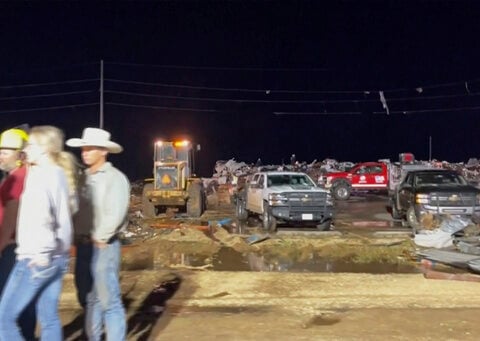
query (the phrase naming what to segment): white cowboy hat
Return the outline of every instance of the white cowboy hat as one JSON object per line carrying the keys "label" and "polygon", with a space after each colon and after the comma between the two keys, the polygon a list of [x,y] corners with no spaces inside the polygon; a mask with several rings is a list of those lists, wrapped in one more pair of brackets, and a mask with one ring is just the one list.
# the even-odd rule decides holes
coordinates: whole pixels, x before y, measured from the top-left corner
{"label": "white cowboy hat", "polygon": [[103,129],[97,128],[85,128],[81,138],[72,138],[67,140],[66,143],[67,146],[74,147],[93,146],[106,148],[110,153],[119,153],[123,151],[122,146],[110,140],[111,134]]}

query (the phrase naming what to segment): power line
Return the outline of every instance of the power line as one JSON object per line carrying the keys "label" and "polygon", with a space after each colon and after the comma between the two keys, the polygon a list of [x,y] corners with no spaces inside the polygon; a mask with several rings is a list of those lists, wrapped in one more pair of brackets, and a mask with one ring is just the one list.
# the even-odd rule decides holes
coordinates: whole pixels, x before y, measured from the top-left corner
{"label": "power line", "polygon": [[47,110],[54,110],[68,108],[72,108],[89,106],[98,105],[99,103],[97,102],[95,103],[74,104],[65,105],[61,106],[40,107],[35,108],[23,109],[14,110],[0,111],[0,114],[12,113],[19,112],[40,111]]}
{"label": "power line", "polygon": [[[122,62],[110,62],[105,64],[124,66],[134,66],[149,67],[171,69],[201,70],[236,71],[323,71],[321,72],[330,71],[338,72],[337,70],[333,70],[329,68],[285,68],[245,67],[228,67],[198,66],[176,65],[166,64],[168,65],[130,63]],[[389,92],[402,92],[411,90],[417,88],[429,89],[462,85],[466,83],[472,83],[480,81],[480,79],[473,79],[466,81],[458,81],[426,85],[418,85],[414,87],[385,89],[383,90],[377,89],[355,90],[336,90],[331,93],[355,93],[376,92],[380,91]]]}
{"label": "power line", "polygon": [[81,83],[88,82],[97,81],[100,79],[96,78],[95,78],[90,79],[75,80],[67,81],[50,82],[40,83],[36,83],[20,84],[16,85],[0,86],[0,89],[22,88],[28,87],[32,87],[50,85],[68,84]]}
{"label": "power line", "polygon": [[272,114],[279,116],[291,115],[295,116],[310,115],[308,116],[315,115],[361,115],[361,112],[275,112]]}
{"label": "power line", "polygon": [[[459,107],[440,109],[432,109],[412,110],[390,110],[389,113],[392,114],[408,114],[417,113],[438,112],[459,111],[464,111],[479,110],[480,106],[476,106],[474,107]],[[375,114],[382,114],[386,115],[386,112],[380,112],[376,111],[378,112],[372,112]]]}
{"label": "power line", "polygon": [[[197,101],[202,101],[225,102],[232,102],[241,103],[239,102],[248,103],[324,103],[326,100],[257,100],[245,99],[219,98],[197,97],[174,96],[170,95],[158,95],[133,92],[118,91],[106,90],[105,93],[119,94],[122,95],[136,96],[156,98],[169,99],[179,99]],[[352,102],[353,100],[347,101]]]}
{"label": "power line", "polygon": [[217,112],[220,110],[210,109],[206,109],[188,108],[172,107],[156,106],[142,105],[130,104],[114,102],[105,102],[106,105],[113,105],[127,107],[150,108],[148,109],[162,109],[171,110],[186,111],[207,112]]}
{"label": "power line", "polygon": [[[198,101],[204,101],[246,103],[300,103],[298,104],[307,103],[321,103],[325,104],[332,103],[372,103],[379,102],[379,99],[359,99],[337,100],[320,99],[310,100],[261,100],[243,99],[221,98],[197,97],[191,97],[167,95],[159,95],[124,91],[106,90],[105,93],[117,94],[124,95],[156,98],[169,99],[178,99]],[[433,96],[411,97],[389,98],[387,100],[388,102],[409,101],[419,101],[435,99],[442,99],[462,97],[473,97],[480,96],[480,93],[463,94],[441,95]]]}
{"label": "power line", "polygon": [[330,69],[324,68],[276,68],[254,67],[224,67],[202,66],[171,65],[169,64],[165,65],[151,64],[142,64],[119,62],[109,62],[105,64],[124,66],[136,66],[149,67],[169,69],[174,69],[197,70],[206,70],[229,71],[309,71],[327,71]]}
{"label": "power line", "polygon": [[196,86],[175,84],[161,83],[144,82],[138,81],[129,81],[117,79],[106,78],[105,81],[120,83],[153,86],[163,87],[180,88],[201,90],[222,91],[242,92],[263,93],[313,93],[336,94],[345,93],[354,94],[364,94],[364,91],[332,91],[310,90],[286,90],[264,89],[257,89],[235,88],[211,87]]}
{"label": "power line", "polygon": [[1,100],[24,99],[29,98],[52,97],[57,96],[63,96],[79,94],[91,93],[94,91],[92,90],[88,90],[86,91],[63,92],[46,94],[31,95],[19,96],[4,97],[0,97],[0,101]]}
{"label": "power line", "polygon": [[[33,71],[42,70],[57,70],[70,68],[83,66],[87,66],[99,64],[99,62],[90,62],[86,63],[79,63],[66,65],[52,66],[43,66],[33,67],[29,68],[29,72]],[[5,73],[7,73],[11,75],[19,74],[23,74],[23,72],[17,72],[5,71]]]}
{"label": "power line", "polygon": [[[432,85],[425,87],[391,89],[381,90],[296,90],[274,89],[264,88],[266,89],[231,88],[221,87],[215,87],[199,86],[179,84],[132,81],[108,78],[104,80],[109,82],[119,83],[141,85],[161,87],[190,89],[212,91],[239,92],[274,94],[351,94],[364,95],[362,96],[373,94],[382,91],[385,93],[390,93],[411,91],[419,89],[433,88],[437,88],[454,85],[464,85],[469,83],[469,82],[461,82]],[[480,80],[474,80],[470,82],[472,83]]]}

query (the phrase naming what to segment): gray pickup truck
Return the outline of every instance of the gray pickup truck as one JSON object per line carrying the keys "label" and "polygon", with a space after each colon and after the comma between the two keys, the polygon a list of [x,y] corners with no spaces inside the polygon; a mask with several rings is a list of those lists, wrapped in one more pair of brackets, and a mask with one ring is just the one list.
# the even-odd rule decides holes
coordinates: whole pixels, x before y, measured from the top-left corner
{"label": "gray pickup truck", "polygon": [[236,197],[236,215],[239,220],[246,220],[249,214],[259,215],[262,221],[263,228],[268,231],[275,231],[278,223],[292,223],[306,225],[314,225],[321,230],[329,230],[334,212],[334,204],[330,192],[317,186],[307,174],[298,172],[270,171],[255,173],[247,183],[245,187]]}

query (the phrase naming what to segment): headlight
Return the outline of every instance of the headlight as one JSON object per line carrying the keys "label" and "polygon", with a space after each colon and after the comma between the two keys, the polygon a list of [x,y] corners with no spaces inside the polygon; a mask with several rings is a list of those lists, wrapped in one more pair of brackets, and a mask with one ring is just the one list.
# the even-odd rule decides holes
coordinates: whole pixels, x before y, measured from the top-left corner
{"label": "headlight", "polygon": [[429,202],[429,195],[427,194],[418,194],[417,193],[415,202],[418,204],[428,204]]}
{"label": "headlight", "polygon": [[268,199],[269,205],[273,206],[278,205],[285,205],[288,199],[287,198],[285,195],[277,193],[270,193],[268,197]]}
{"label": "headlight", "polygon": [[327,176],[326,179],[326,183],[330,183],[333,177],[331,176]]}

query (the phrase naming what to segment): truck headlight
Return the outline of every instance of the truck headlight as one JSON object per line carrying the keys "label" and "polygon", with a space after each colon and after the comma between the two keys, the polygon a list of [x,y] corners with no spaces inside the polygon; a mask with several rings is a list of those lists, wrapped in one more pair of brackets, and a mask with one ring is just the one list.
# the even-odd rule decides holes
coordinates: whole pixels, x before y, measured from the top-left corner
{"label": "truck headlight", "polygon": [[429,202],[429,195],[427,194],[417,194],[416,197],[415,202],[418,204],[428,204]]}
{"label": "truck headlight", "polygon": [[276,193],[271,193],[270,195],[269,193],[268,199],[269,205],[273,206],[284,205],[286,204],[288,200],[286,196],[282,194]]}

